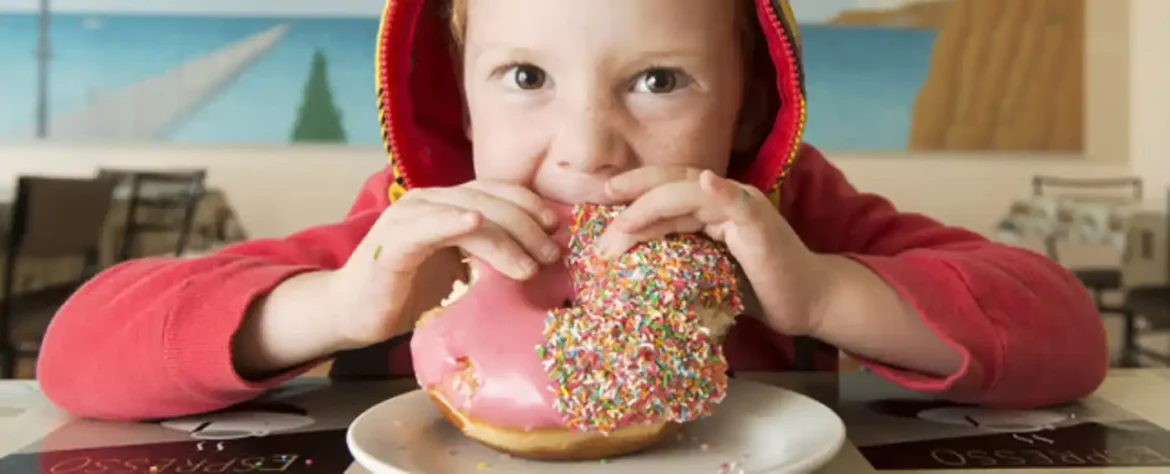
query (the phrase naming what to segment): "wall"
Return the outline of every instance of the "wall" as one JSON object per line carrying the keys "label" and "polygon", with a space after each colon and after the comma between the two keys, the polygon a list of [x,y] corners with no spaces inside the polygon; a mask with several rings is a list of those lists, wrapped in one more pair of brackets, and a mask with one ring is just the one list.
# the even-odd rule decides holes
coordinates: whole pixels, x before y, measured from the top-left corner
{"label": "wall", "polygon": [[1130,105],[1129,122],[1129,150],[1130,164],[1134,173],[1143,177],[1152,192],[1148,196],[1149,204],[1163,209],[1167,206],[1166,190],[1170,185],[1170,107],[1170,61],[1166,60],[1170,43],[1170,29],[1166,25],[1166,19],[1170,18],[1170,1],[1160,0],[1130,0],[1130,88],[1128,97]]}
{"label": "wall", "polygon": [[1086,15],[1085,76],[1086,83],[1085,146],[1086,153],[1091,159],[1119,163],[1127,163],[1129,154],[1129,126],[1130,100],[1118,100],[1130,97],[1130,18],[1131,12],[1129,0],[1091,0],[1086,3]]}
{"label": "wall", "polygon": [[[931,56],[929,71],[919,91],[915,103],[908,148],[912,150],[1057,151],[1082,154],[1085,140],[1086,58],[1086,0],[951,0],[943,3],[950,11],[939,25]],[[920,10],[936,10],[938,3],[914,4]]]}
{"label": "wall", "polygon": [[[1170,32],[1158,20],[1170,17],[1170,0],[1088,0],[1086,30],[1090,40],[1086,56],[1088,91],[1086,160],[1068,156],[947,154],[872,156],[828,153],[860,189],[884,194],[905,210],[922,212],[948,223],[987,232],[1012,198],[1028,192],[1028,180],[1035,174],[1070,176],[1102,176],[1141,175],[1150,182],[1151,204],[1164,205],[1164,189],[1170,185],[1170,145],[1163,130],[1170,124],[1170,92],[1159,85],[1170,84],[1170,65],[1161,59],[1170,42]],[[212,184],[226,190],[252,235],[259,237],[278,237],[310,225],[336,220],[343,214],[366,176],[383,165],[384,157],[378,148],[297,147],[179,147],[0,143],[0,186],[19,173],[90,174],[99,166],[124,167],[207,166]]]}
{"label": "wall", "polygon": [[[1166,194],[1170,186],[1170,135],[1166,132],[1170,124],[1170,93],[1165,86],[1170,83],[1170,63],[1165,61],[1166,51],[1170,44],[1170,29],[1165,28],[1165,19],[1170,17],[1170,2],[1163,0],[1129,0],[1126,13],[1129,26],[1128,64],[1124,70],[1129,74],[1127,88],[1114,95],[1115,102],[1129,104],[1125,115],[1127,151],[1132,174],[1143,177],[1149,191],[1146,195],[1147,207],[1170,211],[1170,197]],[[1170,279],[1170,255],[1165,247],[1155,246],[1153,259],[1135,259],[1127,264],[1125,275],[1127,285],[1165,282]],[[1133,224],[1140,230],[1136,234],[1150,234],[1155,242],[1163,242],[1170,237],[1167,223],[1162,220],[1139,220]],[[1139,248],[1141,240],[1133,239],[1133,248]],[[1115,100],[1121,96],[1128,100]]]}

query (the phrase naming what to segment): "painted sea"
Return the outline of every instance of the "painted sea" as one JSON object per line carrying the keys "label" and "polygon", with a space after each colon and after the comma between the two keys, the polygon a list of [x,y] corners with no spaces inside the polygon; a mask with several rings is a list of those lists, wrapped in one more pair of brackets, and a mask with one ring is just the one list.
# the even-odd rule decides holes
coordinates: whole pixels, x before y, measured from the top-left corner
{"label": "painted sea", "polygon": [[[249,18],[54,14],[50,26],[52,55],[49,78],[49,119],[81,109],[103,94],[135,83],[284,23],[290,27],[285,36],[204,103],[163,131],[157,139],[183,143],[290,143],[316,53],[324,56],[332,104],[340,113],[340,125],[348,143],[375,144],[380,143],[372,81],[374,41],[378,18]],[[926,73],[935,32],[927,30],[831,27],[811,25],[802,28],[809,95],[809,121],[806,140],[823,148],[839,150],[896,150],[905,149],[914,99]],[[37,17],[29,14],[0,14],[0,139],[24,139],[33,137],[36,105],[36,76]]]}

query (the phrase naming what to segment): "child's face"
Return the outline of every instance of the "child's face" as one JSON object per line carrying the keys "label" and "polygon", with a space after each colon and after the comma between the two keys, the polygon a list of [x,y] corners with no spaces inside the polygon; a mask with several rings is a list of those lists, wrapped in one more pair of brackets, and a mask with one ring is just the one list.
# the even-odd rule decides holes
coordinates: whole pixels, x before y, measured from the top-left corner
{"label": "child's face", "polygon": [[680,165],[726,172],[743,91],[743,66],[736,23],[736,2],[723,0],[469,0],[463,66],[476,177],[526,185],[545,197],[570,204],[585,202],[607,203],[603,185],[610,176],[645,165]]}

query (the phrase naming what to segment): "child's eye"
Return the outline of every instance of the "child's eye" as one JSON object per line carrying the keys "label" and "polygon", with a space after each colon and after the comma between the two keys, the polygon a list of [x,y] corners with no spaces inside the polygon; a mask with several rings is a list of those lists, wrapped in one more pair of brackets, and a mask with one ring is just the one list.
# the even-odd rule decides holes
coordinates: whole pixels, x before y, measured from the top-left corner
{"label": "child's eye", "polygon": [[539,67],[529,64],[518,64],[507,69],[504,74],[504,78],[509,86],[513,86],[522,90],[537,90],[543,88],[547,80],[546,73]]}
{"label": "child's eye", "polygon": [[640,93],[661,94],[667,94],[688,86],[690,79],[686,74],[680,71],[666,68],[653,68],[643,72],[636,77],[632,86],[632,91]]}

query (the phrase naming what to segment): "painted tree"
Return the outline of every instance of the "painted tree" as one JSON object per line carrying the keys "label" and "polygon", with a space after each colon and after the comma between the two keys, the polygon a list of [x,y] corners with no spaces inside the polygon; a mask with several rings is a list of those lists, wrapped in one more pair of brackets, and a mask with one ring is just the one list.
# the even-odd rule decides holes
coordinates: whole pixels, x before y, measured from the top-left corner
{"label": "painted tree", "polygon": [[342,123],[342,112],[334,105],[327,69],[327,59],[321,50],[314,53],[308,78],[305,85],[303,97],[292,134],[292,142],[345,142],[347,138]]}

